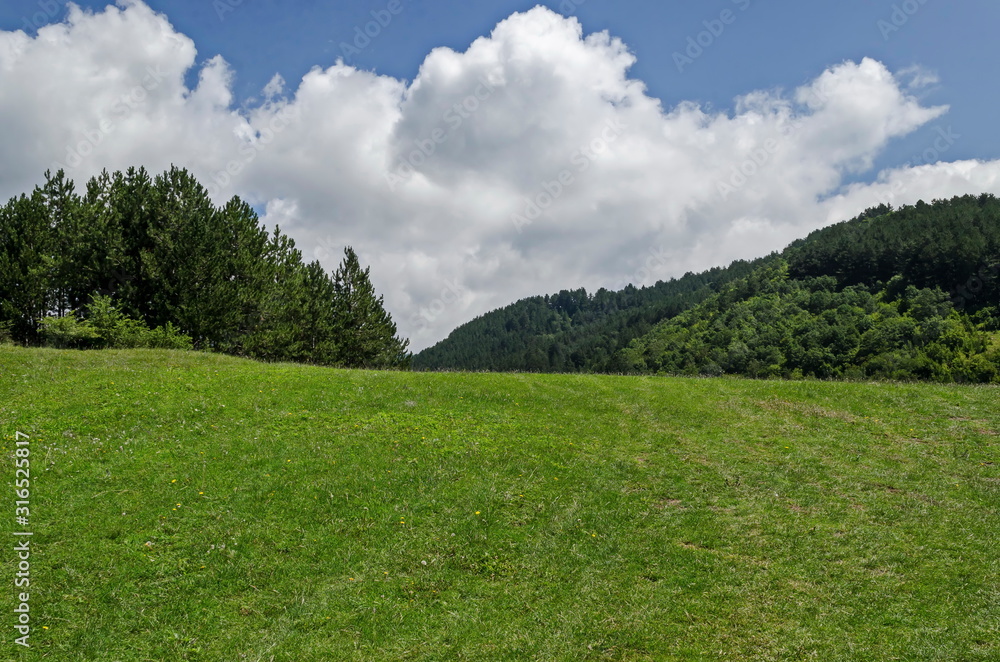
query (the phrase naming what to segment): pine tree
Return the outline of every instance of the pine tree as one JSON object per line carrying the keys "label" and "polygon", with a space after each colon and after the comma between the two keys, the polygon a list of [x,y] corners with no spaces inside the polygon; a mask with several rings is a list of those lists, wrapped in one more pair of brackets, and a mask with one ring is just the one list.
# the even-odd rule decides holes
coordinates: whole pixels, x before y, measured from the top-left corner
{"label": "pine tree", "polygon": [[305,313],[307,294],[305,287],[305,269],[302,263],[302,257],[293,240],[280,232],[276,226],[267,243],[263,263],[266,267],[265,282],[259,296],[258,318],[252,329],[242,340],[243,350],[248,356],[265,360],[281,360],[300,361],[310,359],[305,339]]}
{"label": "pine tree", "polygon": [[151,240],[151,249],[144,257],[144,266],[151,282],[155,284],[154,293],[148,305],[156,326],[172,321],[193,338],[196,348],[205,349],[216,347],[227,334],[225,318],[232,305],[224,290],[231,276],[230,261],[232,253],[226,246],[225,229],[204,187],[186,170],[174,167],[155,178],[151,194],[151,209],[148,233]]}
{"label": "pine tree", "polygon": [[227,303],[217,320],[219,342],[217,350],[237,354],[246,354],[245,341],[261,320],[263,302],[269,290],[271,271],[267,253],[269,242],[269,232],[260,225],[257,215],[248,204],[234,197],[224,207],[217,211],[215,221],[223,231],[223,253],[226,257],[228,278],[221,284],[221,296]]}
{"label": "pine tree", "polygon": [[52,287],[52,305],[60,317],[72,310],[78,309],[88,301],[90,290],[87,283],[90,246],[87,235],[88,225],[81,208],[80,198],[75,192],[74,183],[65,177],[64,171],[60,170],[54,175],[50,172],[45,173],[47,183],[38,190],[47,214],[47,225],[52,236]]}
{"label": "pine tree", "polygon": [[29,343],[37,341],[40,321],[52,311],[55,298],[52,277],[55,270],[55,261],[53,257],[53,231],[48,222],[48,217],[42,193],[38,188],[31,195],[13,199],[0,209],[0,325],[18,342]]}
{"label": "pine tree", "polygon": [[346,247],[344,259],[334,275],[334,307],[337,330],[337,353],[340,364],[349,367],[383,368],[388,367],[404,367],[409,364],[410,356],[406,349],[410,341],[396,337],[396,326],[383,306],[383,296],[377,296],[369,277],[370,267],[362,270],[356,252],[350,247]]}

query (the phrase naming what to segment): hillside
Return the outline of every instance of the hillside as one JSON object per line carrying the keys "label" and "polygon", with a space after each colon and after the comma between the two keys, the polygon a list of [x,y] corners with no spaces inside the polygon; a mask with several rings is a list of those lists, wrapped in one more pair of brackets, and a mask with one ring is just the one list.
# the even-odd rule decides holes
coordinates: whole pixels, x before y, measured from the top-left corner
{"label": "hillside", "polygon": [[443,369],[556,372],[603,372],[620,370],[621,366],[616,353],[632,340],[645,334],[658,322],[671,318],[707,298],[720,286],[750,274],[756,268],[768,263],[772,256],[751,262],[737,261],[725,268],[718,268],[641,288],[630,286],[616,293],[603,289],[591,294],[582,289],[525,299],[477,318],[459,327],[445,340],[415,355],[412,364],[416,370]]}
{"label": "hillside", "polygon": [[[997,387],[562,375],[447,374],[345,371],[291,364],[261,364],[217,354],[157,350],[88,352],[0,347],[0,417],[9,491],[13,493],[15,437],[30,436],[30,499],[31,563],[30,607],[33,655],[62,660],[513,660],[887,660],[998,659],[998,430]],[[19,560],[11,549],[0,556],[0,572],[11,581]],[[13,614],[13,589],[0,596],[0,609]]]}
{"label": "hillside", "polygon": [[[989,349],[1000,323],[1000,202],[985,194],[894,209],[888,206],[873,208],[853,220],[820,230],[767,258],[693,275],[644,289],[588,296],[583,290],[572,294],[575,315],[565,313],[566,294],[523,301],[486,315],[456,330],[448,339],[414,357],[414,366],[423,369],[451,369],[620,372],[799,377],[810,376],[988,382],[997,380],[1000,355]],[[610,309],[606,302],[625,298],[631,305],[613,308],[611,314],[591,313]]]}

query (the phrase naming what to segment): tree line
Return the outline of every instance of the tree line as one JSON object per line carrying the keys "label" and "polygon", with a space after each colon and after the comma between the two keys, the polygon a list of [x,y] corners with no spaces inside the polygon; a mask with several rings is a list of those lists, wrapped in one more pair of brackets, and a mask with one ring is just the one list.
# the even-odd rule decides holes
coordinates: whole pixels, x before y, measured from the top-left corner
{"label": "tree line", "polygon": [[997,381],[1000,364],[1000,201],[987,194],[893,208],[887,205],[871,208],[856,218],[812,233],[780,252],[751,262],[742,262],[639,289],[630,287],[618,292],[578,290],[524,300],[485,315],[454,331],[445,341],[414,356],[414,366],[421,369],[450,369],[737,375],[760,377],[876,378],[979,382]]}
{"label": "tree line", "polygon": [[251,206],[236,197],[216,207],[205,189],[188,171],[174,167],[153,178],[142,168],[94,176],[81,194],[63,172],[46,173],[46,183],[0,207],[0,336],[24,345],[55,344],[84,347],[113,346],[183,346],[259,359],[305,362],[346,367],[405,367],[409,363],[408,340],[402,339],[354,250],[347,246],[343,261],[332,275],[316,261],[306,263],[293,241],[276,227],[269,233]]}
{"label": "tree line", "polygon": [[615,293],[604,288],[590,294],[583,288],[524,299],[501,309],[483,315],[458,328],[445,340],[414,356],[413,367],[420,370],[449,369],[544,372],[620,372],[622,367],[619,353],[630,341],[647,333],[660,321],[671,318],[710,296],[715,290],[770,260],[772,256],[750,262],[737,261],[724,268],[717,268],[698,274],[688,273],[682,277],[640,288],[630,285]]}

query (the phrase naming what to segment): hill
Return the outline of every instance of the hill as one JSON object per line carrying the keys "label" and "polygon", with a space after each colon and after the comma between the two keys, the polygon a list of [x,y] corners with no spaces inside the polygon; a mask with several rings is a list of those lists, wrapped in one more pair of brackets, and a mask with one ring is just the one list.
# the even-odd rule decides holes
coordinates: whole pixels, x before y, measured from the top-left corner
{"label": "hill", "polygon": [[993,348],[1000,321],[1000,203],[990,194],[893,209],[885,205],[869,210],[855,219],[818,231],[777,254],[749,263],[743,262],[639,290],[589,295],[584,290],[522,301],[460,327],[445,340],[414,357],[414,366],[423,369],[451,369],[620,372],[799,377],[839,377],[996,382],[1000,356]]}
{"label": "hill", "polygon": [[[562,375],[450,374],[344,371],[301,365],[256,363],[218,354],[156,350],[86,352],[0,347],[0,419],[10,485],[18,448],[30,449],[30,518],[30,590],[31,644],[36,655],[67,661],[138,660],[627,660],[998,659],[998,430],[997,387]],[[0,558],[0,572],[11,581],[20,562],[10,547]],[[2,593],[0,608],[10,615],[16,607],[14,589]]]}
{"label": "hill", "polygon": [[445,340],[415,355],[411,365],[418,370],[452,369],[504,371],[569,372],[612,372],[620,370],[622,365],[616,353],[630,342],[651,330],[656,323],[671,318],[707,298],[722,285],[750,274],[755,268],[768,263],[774,256],[749,262],[737,261],[725,268],[717,268],[698,274],[689,273],[680,278],[641,288],[629,286],[618,292],[602,289],[591,295],[582,289],[525,299],[477,318],[459,327]]}

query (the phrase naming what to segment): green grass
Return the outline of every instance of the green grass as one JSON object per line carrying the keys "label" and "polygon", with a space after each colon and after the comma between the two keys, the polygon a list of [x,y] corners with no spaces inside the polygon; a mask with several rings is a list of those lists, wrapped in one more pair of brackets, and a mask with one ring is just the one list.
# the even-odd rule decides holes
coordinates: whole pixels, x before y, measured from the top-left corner
{"label": "green grass", "polygon": [[13,537],[0,554],[5,659],[104,660],[1000,660],[1000,587],[998,542],[1000,389],[987,387],[576,376],[351,372],[291,365],[264,365],[216,355],[162,351],[88,352],[13,349],[0,347],[0,405],[9,532],[13,532],[14,435],[31,434],[32,650],[14,646]]}

